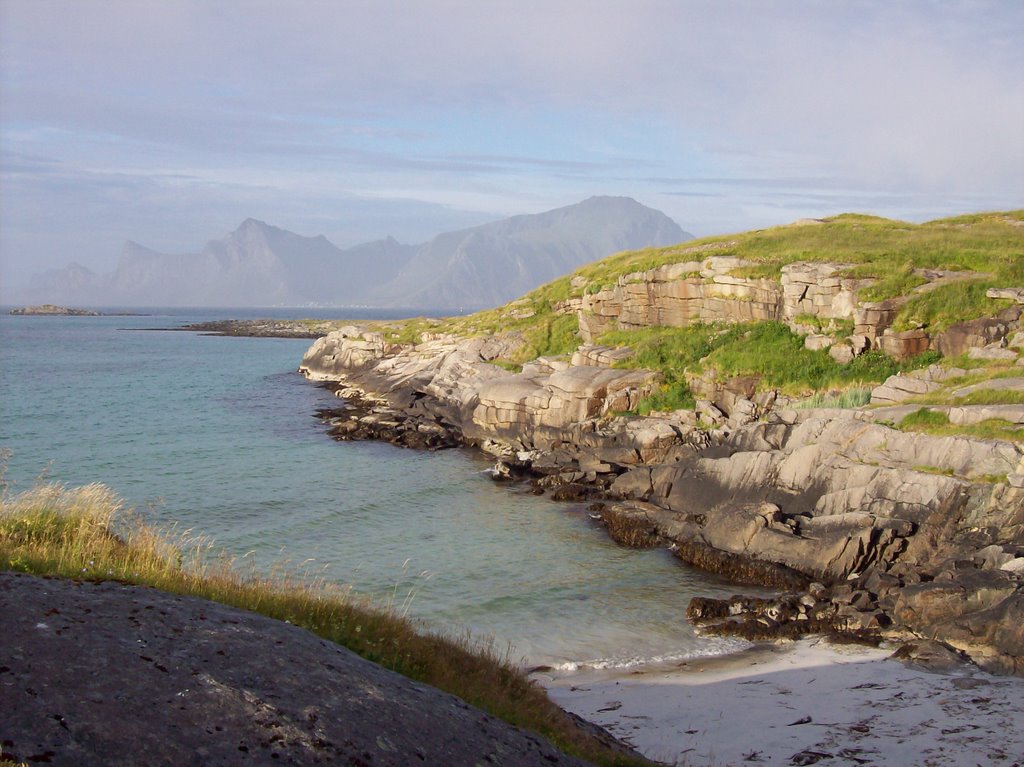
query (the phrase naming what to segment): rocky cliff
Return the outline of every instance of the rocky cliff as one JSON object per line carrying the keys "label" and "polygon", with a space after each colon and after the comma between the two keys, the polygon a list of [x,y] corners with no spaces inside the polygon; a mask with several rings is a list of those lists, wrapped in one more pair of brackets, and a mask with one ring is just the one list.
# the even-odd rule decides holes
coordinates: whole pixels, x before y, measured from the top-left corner
{"label": "rocky cliff", "polygon": [[[907,297],[877,303],[859,296],[878,280],[852,276],[849,263],[791,261],[773,278],[742,273],[757,264],[700,245],[675,250],[677,261],[619,275],[612,283],[592,287],[584,270],[570,279],[580,294],[552,302],[552,311],[577,318],[582,343],[571,355],[539,357],[512,373],[501,362],[521,355],[525,334],[515,331],[472,337],[430,332],[410,344],[389,328],[346,327],[314,342],[299,368],[308,378],[332,384],[347,403],[325,415],[338,438],[381,438],[421,448],[470,443],[496,456],[498,476],[526,475],[557,498],[591,498],[613,537],[629,545],[667,545],[686,562],[752,583],[773,584],[793,591],[777,600],[713,604],[696,599],[689,616],[720,631],[763,637],[833,630],[861,635],[941,639],[993,670],[1024,674],[1024,448],[1017,424],[1024,424],[1021,316],[1023,290],[989,288],[990,315],[936,329],[893,330],[892,324]],[[590,343],[607,331],[714,321],[737,322],[754,320],[782,322],[803,333],[805,345],[844,365],[871,349],[902,359],[930,346],[963,355],[971,370],[938,364],[892,376],[874,389],[876,406],[812,409],[755,376],[694,375],[697,407],[637,416],[637,405],[660,386],[662,371],[621,366],[632,350]],[[966,278],[950,270],[929,272],[911,289],[921,295]],[[950,425],[928,432],[899,427],[910,415]],[[982,424],[1008,430],[985,433],[956,425]],[[506,307],[510,320],[522,311],[521,304]]]}

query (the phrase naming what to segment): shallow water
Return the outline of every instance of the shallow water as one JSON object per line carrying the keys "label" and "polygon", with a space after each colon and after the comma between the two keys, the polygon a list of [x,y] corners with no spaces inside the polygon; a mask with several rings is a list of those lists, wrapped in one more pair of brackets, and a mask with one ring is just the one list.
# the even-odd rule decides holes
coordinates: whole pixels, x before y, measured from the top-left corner
{"label": "shallow water", "polygon": [[[181,311],[145,317],[0,317],[0,448],[10,449],[6,477],[15,490],[29,488],[40,474],[70,486],[102,481],[156,522],[214,538],[217,545],[266,569],[280,559],[388,602],[435,627],[472,632],[527,663],[571,666],[581,661],[625,666],[651,658],[679,658],[730,651],[743,643],[697,637],[684,619],[691,596],[734,594],[735,587],[681,565],[665,551],[632,551],[614,545],[578,505],[556,503],[490,480],[484,458],[468,450],[421,453],[376,443],[339,443],[328,438],[313,412],[337,400],[295,373],[308,340],[228,338],[146,330],[226,317],[269,316],[272,312]],[[282,316],[311,316],[302,310]]]}

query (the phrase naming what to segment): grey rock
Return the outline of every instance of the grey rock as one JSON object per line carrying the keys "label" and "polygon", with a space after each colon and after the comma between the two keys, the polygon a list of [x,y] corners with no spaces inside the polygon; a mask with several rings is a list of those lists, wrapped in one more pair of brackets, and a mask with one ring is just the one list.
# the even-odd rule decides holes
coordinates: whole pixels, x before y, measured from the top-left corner
{"label": "grey rock", "polygon": [[973,359],[988,360],[1016,360],[1019,354],[1015,351],[995,344],[979,347],[971,347],[967,353],[969,358]]}
{"label": "grey rock", "polygon": [[908,665],[939,673],[949,673],[960,672],[971,667],[969,659],[950,645],[935,640],[925,639],[911,641],[902,645],[891,657]]}
{"label": "grey rock", "polygon": [[561,753],[539,737],[506,724],[454,697],[390,672],[304,630],[248,612],[215,603],[111,582],[92,584],[0,572],[0,607],[5,617],[0,660],[3,666],[0,723],[6,757],[81,766],[172,764],[230,765],[242,763],[267,765],[324,763],[406,765],[417,763],[473,766],[484,762],[512,765],[584,764]]}

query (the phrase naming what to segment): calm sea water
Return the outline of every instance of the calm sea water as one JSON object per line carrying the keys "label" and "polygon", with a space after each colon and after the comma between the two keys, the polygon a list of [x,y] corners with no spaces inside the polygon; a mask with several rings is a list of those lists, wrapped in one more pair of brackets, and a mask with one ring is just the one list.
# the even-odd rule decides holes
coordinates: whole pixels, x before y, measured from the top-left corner
{"label": "calm sea water", "polygon": [[158,524],[173,524],[210,537],[231,554],[254,559],[262,568],[282,559],[404,608],[429,625],[491,639],[526,663],[628,665],[645,659],[686,657],[737,650],[737,642],[697,637],[684,620],[685,607],[693,594],[730,595],[735,588],[679,564],[663,551],[632,551],[613,545],[579,505],[559,504],[491,481],[488,462],[468,449],[425,454],[381,444],[333,442],[312,414],[335,399],[294,372],[309,341],[280,339],[220,338],[191,333],[146,330],[226,317],[271,316],[274,312],[179,311],[143,317],[0,317],[0,448],[11,450],[6,473],[15,490],[29,488],[40,474],[69,486],[103,482]]}

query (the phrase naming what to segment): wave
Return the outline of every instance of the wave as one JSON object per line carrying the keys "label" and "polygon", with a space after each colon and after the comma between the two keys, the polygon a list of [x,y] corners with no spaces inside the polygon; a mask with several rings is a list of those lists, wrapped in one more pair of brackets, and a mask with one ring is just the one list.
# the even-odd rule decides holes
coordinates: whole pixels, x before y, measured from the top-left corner
{"label": "wave", "polygon": [[738,653],[754,646],[751,642],[741,639],[728,638],[718,640],[711,644],[704,644],[700,647],[654,655],[617,656],[579,661],[572,660],[547,664],[534,670],[548,670],[564,673],[573,673],[581,671],[602,670],[626,670],[649,666],[661,666],[701,658],[716,657]]}

